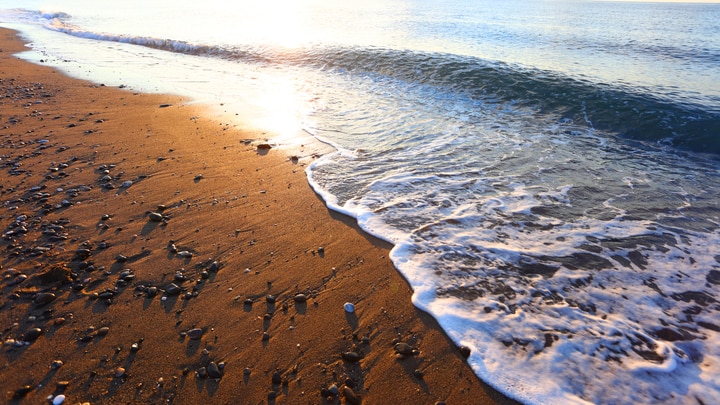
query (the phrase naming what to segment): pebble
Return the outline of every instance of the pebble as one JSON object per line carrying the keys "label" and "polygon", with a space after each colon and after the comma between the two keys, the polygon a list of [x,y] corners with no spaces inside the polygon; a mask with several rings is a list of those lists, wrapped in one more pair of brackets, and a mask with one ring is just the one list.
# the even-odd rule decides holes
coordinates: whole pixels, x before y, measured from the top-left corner
{"label": "pebble", "polygon": [[102,326],[104,327],[99,328],[96,333],[99,336],[104,336],[108,334],[110,328],[106,326]]}
{"label": "pebble", "polygon": [[126,371],[125,368],[121,367],[119,367],[115,369],[115,377],[118,378],[125,376]]}
{"label": "pebble", "polygon": [[348,302],[344,304],[344,310],[349,313],[354,313],[355,309],[355,308],[354,304]]}
{"label": "pebble", "polygon": [[24,341],[32,342],[36,340],[41,336],[43,332],[40,328],[33,328],[29,330],[28,330],[24,337]]}
{"label": "pebble", "polygon": [[352,351],[347,351],[349,352],[343,352],[341,356],[345,361],[352,362],[357,362],[361,360],[361,356],[356,352]]}
{"label": "pebble", "polygon": [[282,377],[280,373],[278,372],[274,372],[271,379],[272,384],[277,384],[275,385],[281,384],[282,381]]}
{"label": "pebble", "polygon": [[413,349],[409,344],[402,342],[400,342],[396,344],[394,348],[395,352],[401,355],[405,356],[409,356],[413,354]]}
{"label": "pebble", "polygon": [[197,376],[200,378],[206,378],[208,373],[206,368],[204,367],[200,367],[197,371]]}
{"label": "pebble", "polygon": [[204,332],[201,328],[195,328],[190,330],[186,333],[190,340],[200,340]]}
{"label": "pebble", "polygon": [[220,265],[217,261],[213,261],[208,267],[208,271],[212,272],[216,272],[219,270],[220,266]]}
{"label": "pebble", "polygon": [[170,283],[166,286],[165,291],[167,295],[177,295],[181,292],[181,288],[177,285],[173,283]]}
{"label": "pebble", "polygon": [[28,393],[32,391],[33,387],[29,385],[25,385],[15,390],[13,397],[16,398],[21,398],[25,397]]}
{"label": "pebble", "polygon": [[459,349],[460,352],[463,357],[467,358],[469,357],[471,353],[471,349],[469,347],[465,346],[460,346]]}
{"label": "pebble", "polygon": [[307,301],[307,296],[304,294],[300,293],[296,295],[293,298],[294,301],[299,303],[303,303]]}
{"label": "pebble", "polygon": [[64,403],[65,399],[65,395],[61,394],[54,397],[52,403],[54,405],[59,405]]}
{"label": "pebble", "polygon": [[51,368],[52,370],[56,370],[61,367],[62,367],[64,363],[60,360],[54,360],[51,364]]}
{"label": "pebble", "polygon": [[218,366],[215,362],[212,361],[208,364],[207,371],[210,378],[221,378],[222,374]]}
{"label": "pebble", "polygon": [[40,306],[45,305],[55,300],[57,296],[53,293],[49,292],[44,292],[46,293],[40,293],[35,297],[34,302]]}
{"label": "pebble", "polygon": [[163,218],[162,214],[155,212],[151,212],[148,216],[150,221],[155,222],[160,222],[164,219]]}
{"label": "pebble", "polygon": [[353,389],[347,386],[343,387],[343,391],[346,401],[346,403],[354,405],[359,405],[361,402],[361,398],[355,393]]}

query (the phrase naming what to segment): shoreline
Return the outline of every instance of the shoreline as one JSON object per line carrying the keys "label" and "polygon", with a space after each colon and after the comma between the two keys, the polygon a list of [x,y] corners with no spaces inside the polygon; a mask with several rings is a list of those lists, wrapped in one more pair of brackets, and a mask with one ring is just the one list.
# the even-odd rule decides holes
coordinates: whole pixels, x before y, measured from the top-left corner
{"label": "shoreline", "polygon": [[[361,231],[353,219],[329,210],[307,182],[304,161],[262,146],[262,133],[246,132],[207,118],[208,111],[177,96],[132,93],[71,78],[51,68],[32,64],[12,56],[24,48],[14,31],[0,27],[0,125],[2,184],[1,242],[0,323],[2,341],[0,371],[3,398],[12,403],[40,403],[63,394],[67,403],[326,403],[383,403],[516,404],[478,379],[434,319],[411,305],[412,291],[387,257],[391,245]],[[396,353],[396,344],[405,342],[411,349],[405,354]],[[353,314],[342,310],[346,301],[356,305]]]}

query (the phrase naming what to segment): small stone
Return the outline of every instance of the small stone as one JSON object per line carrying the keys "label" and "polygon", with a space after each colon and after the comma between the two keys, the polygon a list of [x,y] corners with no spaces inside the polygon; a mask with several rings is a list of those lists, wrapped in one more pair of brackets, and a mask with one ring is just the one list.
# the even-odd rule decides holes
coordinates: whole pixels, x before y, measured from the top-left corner
{"label": "small stone", "polygon": [[130,348],[130,350],[133,354],[134,353],[140,350],[140,347],[138,343],[133,343]]}
{"label": "small stone", "polygon": [[27,394],[33,390],[33,387],[29,385],[25,385],[21,387],[17,389],[16,389],[13,395],[13,398],[17,398],[16,399],[25,397]]}
{"label": "small stone", "polygon": [[173,283],[169,283],[166,287],[165,290],[166,294],[171,296],[176,295],[177,295],[181,292],[181,288],[177,285]]}
{"label": "small stone", "polygon": [[28,330],[23,339],[24,340],[28,342],[33,342],[39,338],[42,334],[43,333],[41,329],[39,328],[33,328],[29,330]]}
{"label": "small stone", "polygon": [[151,298],[156,296],[158,291],[158,288],[154,286],[150,286],[152,287],[148,287],[146,291],[145,291],[148,298]]}
{"label": "small stone", "polygon": [[409,344],[402,342],[400,342],[396,344],[394,348],[395,352],[401,355],[405,356],[409,356],[413,354],[413,349]]}
{"label": "small stone", "polygon": [[148,216],[150,221],[155,222],[160,222],[164,219],[162,214],[155,212],[150,212]]}
{"label": "small stone", "polygon": [[251,369],[246,367],[243,371],[244,375],[249,376],[251,373]]}
{"label": "small stone", "polygon": [[55,300],[57,296],[53,293],[49,292],[44,292],[46,293],[40,293],[35,297],[34,301],[38,306],[42,306],[47,304]]}
{"label": "small stone", "polygon": [[195,328],[188,331],[187,332],[187,336],[192,340],[199,340],[202,338],[204,331],[200,328]]}
{"label": "small stone", "polygon": [[102,326],[104,327],[99,328],[96,333],[99,336],[104,336],[108,334],[110,328],[106,326]]}
{"label": "small stone", "polygon": [[217,261],[213,261],[208,267],[208,271],[212,272],[216,272],[220,269],[220,265]]}
{"label": "small stone", "polygon": [[51,364],[51,368],[52,370],[56,370],[61,367],[62,367],[64,363],[60,360],[54,360]]}
{"label": "small stone", "polygon": [[299,293],[293,297],[293,300],[298,303],[303,303],[307,301],[307,297],[305,294]]}
{"label": "small stone", "polygon": [[194,179],[195,181],[199,181],[199,180],[203,179],[203,175],[201,174],[199,174],[195,176]]}
{"label": "small stone", "polygon": [[361,360],[361,356],[356,352],[352,351],[347,351],[349,352],[343,352],[341,356],[345,361],[352,362],[357,362]]}
{"label": "small stone", "polygon": [[361,403],[361,399],[354,391],[351,387],[347,386],[346,385],[343,389],[343,393],[345,397],[347,403],[353,405],[358,405]]}
{"label": "small stone", "polygon": [[329,393],[334,396],[337,396],[339,393],[339,389],[337,385],[336,384],[332,384],[327,388]]}
{"label": "small stone", "polygon": [[265,332],[263,332],[262,339],[264,341],[268,341],[270,340],[270,336],[269,333]]}
{"label": "small stone", "polygon": [[200,378],[206,378],[208,374],[207,369],[204,367],[202,367],[197,370],[197,376]]}
{"label": "small stone", "polygon": [[425,373],[418,369],[417,369],[413,371],[413,375],[417,378],[419,379],[423,379]]}
{"label": "small stone", "polygon": [[282,380],[282,377],[280,373],[278,372],[274,372],[271,379],[272,384],[278,385],[281,384]]}
{"label": "small stone", "polygon": [[210,378],[221,378],[222,376],[221,372],[217,364],[216,363],[211,361],[208,366],[207,368],[208,374]]}
{"label": "small stone", "polygon": [[469,347],[465,346],[460,346],[459,349],[460,352],[463,357],[467,358],[469,357],[471,353],[471,349]]}
{"label": "small stone", "polygon": [[61,394],[54,397],[52,403],[54,405],[60,405],[64,403],[65,399],[65,395]]}
{"label": "small stone", "polygon": [[274,304],[276,301],[276,297],[272,295],[267,295],[266,298],[266,302],[272,304]]}
{"label": "small stone", "polygon": [[115,374],[114,374],[116,378],[120,378],[124,376],[125,376],[126,371],[125,368],[121,367],[119,367],[115,369]]}
{"label": "small stone", "polygon": [[354,304],[348,302],[344,304],[344,310],[349,313],[354,313],[355,309],[355,308]]}

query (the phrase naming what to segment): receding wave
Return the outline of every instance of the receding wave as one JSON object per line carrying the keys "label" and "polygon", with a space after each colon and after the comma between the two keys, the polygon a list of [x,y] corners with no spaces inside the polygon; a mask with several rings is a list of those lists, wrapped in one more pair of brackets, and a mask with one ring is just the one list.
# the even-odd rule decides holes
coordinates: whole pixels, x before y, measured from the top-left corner
{"label": "receding wave", "polygon": [[692,94],[684,94],[672,89],[644,88],[621,84],[597,83],[552,72],[525,68],[468,56],[377,48],[324,47],[320,48],[283,49],[250,46],[243,50],[233,46],[205,45],[180,40],[91,32],[66,23],[69,16],[62,13],[41,15],[49,22],[45,25],[50,29],[83,38],[132,44],[171,52],[227,59],[249,63],[301,65],[359,75],[387,76],[411,83],[436,86],[443,91],[462,94],[489,104],[509,104],[533,109],[539,114],[553,116],[560,120],[588,126],[630,140],[704,153],[720,154],[720,96]]}

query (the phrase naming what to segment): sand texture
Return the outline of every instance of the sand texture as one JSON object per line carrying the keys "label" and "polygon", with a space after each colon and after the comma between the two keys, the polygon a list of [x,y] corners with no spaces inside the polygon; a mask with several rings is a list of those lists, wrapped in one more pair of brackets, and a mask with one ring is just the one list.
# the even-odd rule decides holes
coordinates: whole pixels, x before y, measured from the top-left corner
{"label": "sand texture", "polygon": [[[435,404],[473,404],[512,403],[476,378],[461,353],[428,315],[412,307],[410,288],[388,259],[389,245],[360,231],[352,219],[329,211],[308,185],[304,170],[311,156],[290,156],[277,148],[264,149],[262,136],[216,121],[204,110],[177,96],[139,94],[72,79],[51,68],[20,61],[12,55],[24,48],[12,30],[0,30],[0,262],[0,396],[0,402],[42,404],[64,395],[66,404],[174,403],[179,404]],[[346,301],[355,304],[355,313],[344,311]]]}

